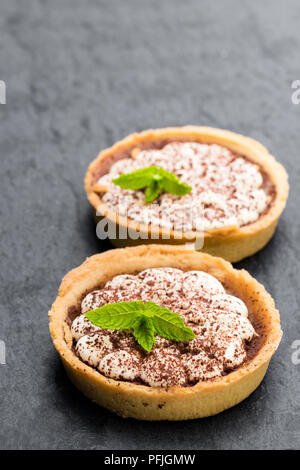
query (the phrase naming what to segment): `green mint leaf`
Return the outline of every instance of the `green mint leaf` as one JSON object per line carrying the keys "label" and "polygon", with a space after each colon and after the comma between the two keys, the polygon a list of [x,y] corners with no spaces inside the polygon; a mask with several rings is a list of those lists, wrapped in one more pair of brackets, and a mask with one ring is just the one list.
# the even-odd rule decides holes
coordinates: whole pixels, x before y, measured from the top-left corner
{"label": "green mint leaf", "polygon": [[123,302],[111,303],[86,313],[86,317],[95,325],[104,329],[121,330],[131,330],[137,342],[149,353],[156,341],[155,334],[165,338],[176,341],[188,341],[196,337],[192,330],[185,326],[183,319],[180,315],[160,306],[153,302],[144,302],[140,301]]}
{"label": "green mint leaf", "polygon": [[163,189],[168,193],[179,196],[183,196],[190,193],[192,189],[193,188],[189,186],[184,183],[182,183],[179,181],[177,182],[166,179],[164,179],[163,182]]}
{"label": "green mint leaf", "polygon": [[191,192],[192,188],[192,187],[187,185],[187,184],[180,182],[179,178],[173,173],[167,171],[162,168],[160,168],[161,175],[163,178],[163,189],[167,192],[171,194],[182,196]]}
{"label": "green mint leaf", "polygon": [[88,319],[96,326],[106,329],[126,330],[132,328],[138,314],[144,311],[144,305],[142,301],[134,301],[132,302],[120,302],[108,304],[94,310],[90,311],[85,314]]}
{"label": "green mint leaf", "polygon": [[190,328],[185,326],[182,317],[178,314],[174,313],[167,309],[159,306],[153,302],[147,302],[147,311],[150,311],[152,314],[152,320],[155,330],[158,335],[171,340],[180,341],[188,341],[196,337],[194,333]]}
{"label": "green mint leaf", "polygon": [[147,203],[152,202],[159,196],[162,191],[179,196],[183,196],[191,192],[192,188],[186,184],[181,182],[175,174],[160,167],[152,166],[146,168],[122,175],[119,177],[113,180],[113,183],[124,189],[137,190],[146,188],[145,196],[145,200]]}
{"label": "green mint leaf", "polygon": [[157,173],[157,167],[151,166],[146,168],[142,169],[129,173],[120,175],[119,177],[113,180],[113,183],[119,186],[124,189],[138,190],[146,187],[150,185],[153,180],[154,175]]}
{"label": "green mint leaf", "polygon": [[147,316],[143,314],[137,318],[135,323],[133,327],[133,333],[136,340],[144,350],[145,350],[149,353],[153,346],[156,341],[155,334],[155,330],[152,321],[152,319]]}
{"label": "green mint leaf", "polygon": [[154,179],[147,188],[146,192],[145,193],[145,201],[148,203],[153,202],[160,194],[162,190],[162,180],[158,180]]}

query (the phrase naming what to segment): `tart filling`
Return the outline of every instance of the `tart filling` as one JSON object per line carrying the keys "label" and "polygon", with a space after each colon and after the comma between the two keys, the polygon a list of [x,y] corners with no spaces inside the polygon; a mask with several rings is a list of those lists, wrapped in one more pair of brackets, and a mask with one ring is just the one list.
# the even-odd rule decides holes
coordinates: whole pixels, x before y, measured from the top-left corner
{"label": "tart filling", "polygon": [[[247,361],[247,353],[248,345],[257,335],[248,317],[247,307],[241,299],[227,293],[221,283],[211,275],[201,271],[183,271],[178,268],[149,268],[135,275],[122,274],[114,277],[101,289],[94,290],[86,295],[81,302],[80,314],[71,323],[71,330],[75,352],[80,359],[94,368],[107,377],[115,379],[144,384],[152,387],[191,386],[200,381],[205,381],[227,374]],[[85,316],[86,312],[110,303],[135,300],[152,301],[182,316],[185,324],[191,328],[197,336],[189,342],[177,342],[158,337],[151,352],[147,354],[142,350],[130,332],[105,330],[95,326]]]}
{"label": "tart filling", "polygon": [[[148,149],[140,151],[134,158],[123,158],[112,165],[108,173],[100,177],[97,184],[108,188],[102,198],[108,207],[138,223],[182,231],[206,231],[231,226],[241,227],[254,222],[267,210],[274,196],[274,187],[258,165],[246,158],[238,155],[223,146],[212,144],[203,144],[195,142],[172,142],[159,149]],[[157,200],[157,204],[144,204],[144,192],[140,190],[136,191],[125,190],[112,183],[112,180],[125,173],[129,173],[153,165],[162,168],[175,174],[180,180],[193,188],[189,194],[180,197],[165,193],[161,194]]]}

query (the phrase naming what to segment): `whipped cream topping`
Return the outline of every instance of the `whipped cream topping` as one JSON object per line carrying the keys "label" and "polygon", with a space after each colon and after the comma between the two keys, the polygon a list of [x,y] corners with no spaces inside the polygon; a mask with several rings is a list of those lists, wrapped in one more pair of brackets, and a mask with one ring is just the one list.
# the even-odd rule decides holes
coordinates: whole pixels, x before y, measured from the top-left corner
{"label": "whipped cream topping", "polygon": [[[129,158],[122,159],[112,165],[109,172],[99,179],[99,184],[108,186],[108,190],[103,196],[103,200],[108,206],[122,215],[128,217],[138,223],[147,224],[180,231],[198,231],[214,229],[227,226],[242,226],[256,221],[268,205],[268,196],[263,186],[263,177],[258,165],[232,152],[228,149],[215,144],[209,145],[192,142],[174,142],[168,144],[159,150],[142,150],[135,159]],[[190,193],[182,197],[162,193],[157,199],[155,204],[144,204],[144,191],[137,191],[125,190],[112,183],[113,179],[123,174],[147,167],[152,165],[158,166],[176,174],[181,180],[193,188]]]}
{"label": "whipped cream topping", "polygon": [[75,350],[78,355],[82,360],[95,367],[99,365],[100,360],[104,357],[114,349],[113,345],[112,340],[109,334],[105,334],[101,329],[99,332],[85,335],[80,338],[77,343]]}
{"label": "whipped cream topping", "polygon": [[186,379],[185,367],[180,358],[173,354],[168,354],[163,350],[149,355],[146,360],[142,362],[140,370],[140,377],[143,382],[153,387],[162,387],[166,388],[178,385],[185,385]]}
{"label": "whipped cream topping", "polygon": [[[104,287],[87,294],[81,302],[81,314],[74,319],[71,328],[76,353],[81,360],[95,368],[107,377],[118,380],[123,380],[141,383],[154,387],[189,386],[203,380],[208,380],[226,374],[242,364],[247,359],[246,346],[257,334],[249,320],[247,307],[242,300],[227,293],[221,283],[211,275],[201,271],[184,271],[173,268],[151,268],[134,275],[118,275],[106,283]],[[192,328],[197,337],[188,342],[175,342],[158,336],[152,350],[149,354],[142,350],[130,332],[105,330],[95,326],[86,318],[85,313],[108,303],[133,300],[152,301],[181,315],[185,324]]]}
{"label": "whipped cream topping", "polygon": [[[77,317],[76,317],[72,324],[71,328],[71,332],[73,337],[75,341],[78,341],[82,336],[87,335],[93,333],[97,331],[101,331],[101,328],[99,328],[94,325],[89,321],[85,315],[81,315]],[[93,308],[93,304],[91,304],[89,309],[88,307],[83,305],[82,307],[82,311],[83,313],[98,307],[94,307]],[[100,305],[97,306],[99,307]]]}
{"label": "whipped cream topping", "polygon": [[139,377],[140,373],[139,360],[137,356],[128,352],[124,350],[119,350],[106,355],[102,358],[99,364],[98,368],[100,372],[109,377],[116,379],[120,379],[128,381],[133,381]]}

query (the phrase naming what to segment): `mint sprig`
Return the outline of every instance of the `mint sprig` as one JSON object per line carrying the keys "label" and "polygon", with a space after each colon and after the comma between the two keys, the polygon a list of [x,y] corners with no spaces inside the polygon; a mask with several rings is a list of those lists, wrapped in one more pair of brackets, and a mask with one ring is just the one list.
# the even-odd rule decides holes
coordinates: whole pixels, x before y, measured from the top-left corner
{"label": "mint sprig", "polygon": [[188,341],[196,337],[191,328],[185,326],[182,317],[178,314],[160,306],[153,302],[143,302],[139,300],[128,302],[119,302],[108,304],[94,310],[90,311],[85,314],[89,321],[93,324],[104,329],[121,330],[131,330],[136,340],[145,351],[150,352],[156,341],[156,335],[172,340],[179,341]]}
{"label": "mint sprig", "polygon": [[180,182],[179,178],[175,174],[160,167],[150,166],[149,167],[125,174],[120,175],[119,177],[113,180],[113,183],[124,189],[137,190],[146,188],[145,197],[145,201],[148,203],[152,202],[159,196],[162,191],[179,196],[183,196],[189,193],[193,188],[184,183]]}

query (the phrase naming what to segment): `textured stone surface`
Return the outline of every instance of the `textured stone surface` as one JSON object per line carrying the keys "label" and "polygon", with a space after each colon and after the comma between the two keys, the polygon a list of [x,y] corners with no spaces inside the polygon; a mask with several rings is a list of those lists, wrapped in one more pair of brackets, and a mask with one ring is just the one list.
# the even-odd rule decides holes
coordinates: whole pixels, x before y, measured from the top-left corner
{"label": "textured stone surface", "polygon": [[[299,316],[299,185],[300,181],[299,134],[300,107],[291,103],[291,82],[299,78],[299,32],[300,6],[297,1],[238,2],[184,1],[163,2],[55,0],[12,1],[1,2],[0,31],[0,79],[7,83],[7,104],[0,107],[1,183],[1,290],[0,339],[5,341],[7,350],[7,366],[0,365],[0,448],[168,449],[241,449],[299,448],[300,432],[300,399],[299,388],[300,366],[291,364],[292,342],[300,337]],[[110,244],[97,241],[90,209],[83,190],[83,177],[87,166],[100,150],[134,130],[187,123],[204,124],[227,128],[247,134],[262,141],[289,170],[292,189],[288,206],[274,238],[262,252],[239,264],[260,280],[274,296],[281,313],[284,338],[262,385],[251,397],[238,406],[210,419],[178,423],[148,423],[122,419],[90,403],[69,383],[49,337],[47,312],[56,295],[61,278],[71,268],[78,265],[89,255],[109,248]]]}

